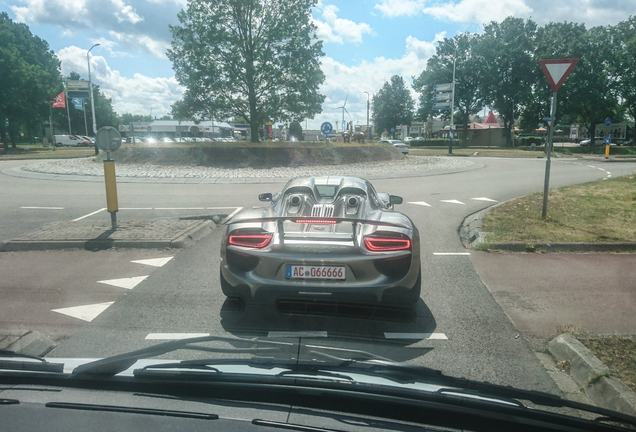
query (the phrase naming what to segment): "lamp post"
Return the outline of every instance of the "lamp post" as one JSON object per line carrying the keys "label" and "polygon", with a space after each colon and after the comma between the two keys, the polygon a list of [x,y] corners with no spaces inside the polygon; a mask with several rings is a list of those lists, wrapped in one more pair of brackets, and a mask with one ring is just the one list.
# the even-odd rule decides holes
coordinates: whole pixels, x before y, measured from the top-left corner
{"label": "lamp post", "polygon": [[368,137],[368,138],[371,142],[371,136],[369,128],[369,118],[370,100],[369,102],[370,95],[369,93],[365,91],[365,92],[367,95],[367,122],[366,129]]}
{"label": "lamp post", "polygon": [[[97,131],[95,113],[93,94],[92,82],[91,78],[90,63],[89,55],[91,50],[95,47],[100,45],[99,43],[95,44],[88,50],[87,55],[88,72],[89,78],[89,88],[91,104],[92,115],[93,135],[95,138]],[[97,151],[98,152],[97,148],[97,144],[95,144],[95,151],[97,155]]]}

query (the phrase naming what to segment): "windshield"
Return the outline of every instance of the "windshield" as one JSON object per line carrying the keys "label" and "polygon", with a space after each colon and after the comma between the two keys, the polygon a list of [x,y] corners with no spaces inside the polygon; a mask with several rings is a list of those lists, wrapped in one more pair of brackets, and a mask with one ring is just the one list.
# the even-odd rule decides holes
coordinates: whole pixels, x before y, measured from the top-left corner
{"label": "windshield", "polygon": [[[636,149],[634,142],[636,64],[636,0],[620,1],[608,14],[605,6],[563,1],[557,11],[527,1],[509,2],[486,13],[476,2],[370,1],[269,1],[86,2],[75,11],[62,1],[6,0],[0,10],[0,348],[54,359],[100,359],[191,337],[236,338],[295,345],[257,345],[265,351],[219,339],[208,343],[221,351],[174,350],[152,354],[163,361],[243,359],[313,360],[336,366],[355,355],[437,370],[446,375],[542,392],[634,414],[593,389],[601,379],[636,391],[634,372],[636,321]],[[599,367],[580,373],[581,352]],[[327,349],[301,351],[305,343]]]}

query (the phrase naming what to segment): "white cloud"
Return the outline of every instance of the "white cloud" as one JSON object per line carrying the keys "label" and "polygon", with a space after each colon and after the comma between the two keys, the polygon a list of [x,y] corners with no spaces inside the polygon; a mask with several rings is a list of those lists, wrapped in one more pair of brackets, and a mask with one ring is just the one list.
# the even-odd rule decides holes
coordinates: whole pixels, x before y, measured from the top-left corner
{"label": "white cloud", "polygon": [[112,38],[120,45],[146,52],[157,58],[167,59],[166,51],[169,46],[169,42],[155,39],[147,35],[141,34],[118,33],[114,31],[110,31],[109,33]]}
{"label": "white cloud", "polygon": [[120,10],[113,13],[119,22],[127,21],[133,24],[137,23],[144,20],[144,18],[138,15],[135,10],[131,5],[127,5],[121,0],[111,0],[114,6]]}
{"label": "white cloud", "polygon": [[425,0],[382,0],[382,3],[374,5],[374,8],[380,10],[384,16],[393,17],[402,16],[404,15],[409,16],[416,15],[421,12]]}
{"label": "white cloud", "polygon": [[331,42],[341,44],[345,42],[362,43],[362,34],[372,34],[372,29],[368,24],[364,23],[358,24],[350,20],[339,18],[337,16],[338,8],[333,5],[324,5],[320,2],[316,9],[321,9],[324,21],[314,19],[313,21],[317,28],[317,37],[327,42]]}
{"label": "white cloud", "polygon": [[491,0],[463,0],[457,3],[453,3],[439,4],[432,7],[424,7],[421,12],[442,20],[447,20],[459,22],[486,23],[493,21],[503,21],[507,16],[527,17],[531,15],[533,10],[525,4],[524,0],[498,0],[495,6]]}
{"label": "white cloud", "polygon": [[436,34],[432,42],[425,41],[421,41],[416,38],[412,36],[408,36],[406,40],[407,48],[407,52],[414,52],[420,58],[427,59],[436,53],[436,48],[435,43],[443,40],[446,36],[446,32],[441,32]]}
{"label": "white cloud", "polygon": [[[174,77],[166,78],[151,78],[138,73],[134,74],[132,78],[123,77],[119,72],[110,68],[104,58],[100,56],[91,56],[91,75],[93,83],[99,85],[101,90],[107,97],[112,99],[114,110],[119,113],[129,112],[139,114],[148,114],[152,109],[153,115],[161,116],[170,112],[170,105],[182,97],[184,91]],[[88,67],[86,61],[86,50],[73,46],[60,49],[57,55],[61,62],[62,75],[68,75],[72,70],[78,73],[84,78],[88,78]]]}

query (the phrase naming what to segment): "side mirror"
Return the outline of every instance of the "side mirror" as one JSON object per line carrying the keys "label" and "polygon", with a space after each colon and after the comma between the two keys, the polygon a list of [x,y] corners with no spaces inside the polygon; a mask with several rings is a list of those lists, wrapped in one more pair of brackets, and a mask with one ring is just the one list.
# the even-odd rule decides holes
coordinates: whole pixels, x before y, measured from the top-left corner
{"label": "side mirror", "polygon": [[390,201],[391,205],[400,204],[404,203],[403,202],[403,198],[399,196],[394,195],[390,195]]}
{"label": "side mirror", "polygon": [[264,193],[259,195],[259,200],[265,202],[271,202],[272,200],[272,194],[270,193]]}

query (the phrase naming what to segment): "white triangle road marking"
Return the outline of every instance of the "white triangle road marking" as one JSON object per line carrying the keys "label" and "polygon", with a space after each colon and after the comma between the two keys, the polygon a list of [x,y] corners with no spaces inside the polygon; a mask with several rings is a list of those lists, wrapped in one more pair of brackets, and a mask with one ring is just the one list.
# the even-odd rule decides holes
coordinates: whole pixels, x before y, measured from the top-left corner
{"label": "white triangle road marking", "polygon": [[385,338],[388,339],[415,339],[413,340],[419,339],[448,340],[448,337],[443,333],[391,333],[385,332]]}
{"label": "white triangle road marking", "polygon": [[481,197],[477,198],[471,198],[471,200],[484,201],[493,202],[497,202],[499,201],[488,198],[484,197]]}
{"label": "white triangle road marking", "polygon": [[440,202],[450,203],[455,204],[465,205],[466,204],[462,202],[457,200],[440,200]]}
{"label": "white triangle road marking", "polygon": [[136,260],[130,262],[135,263],[146,265],[149,265],[155,267],[161,267],[171,260],[174,257],[166,257],[164,258],[156,258],[154,259]]}
{"label": "white triangle road marking", "polygon": [[210,336],[210,333],[150,333],[144,338],[147,340],[179,340],[189,338]]}
{"label": "white triangle road marking", "polygon": [[128,278],[115,279],[109,280],[97,281],[100,283],[115,286],[121,288],[128,289],[132,289],[148,277],[148,275],[144,276],[140,276]]}
{"label": "white triangle road marking", "polygon": [[431,207],[431,205],[425,202],[421,201],[417,202],[407,202],[410,204],[425,206]]}
{"label": "white triangle road marking", "polygon": [[115,302],[106,302],[104,303],[93,304],[57,309],[52,310],[52,312],[63,314],[68,316],[90,322],[104,311],[111,305]]}

